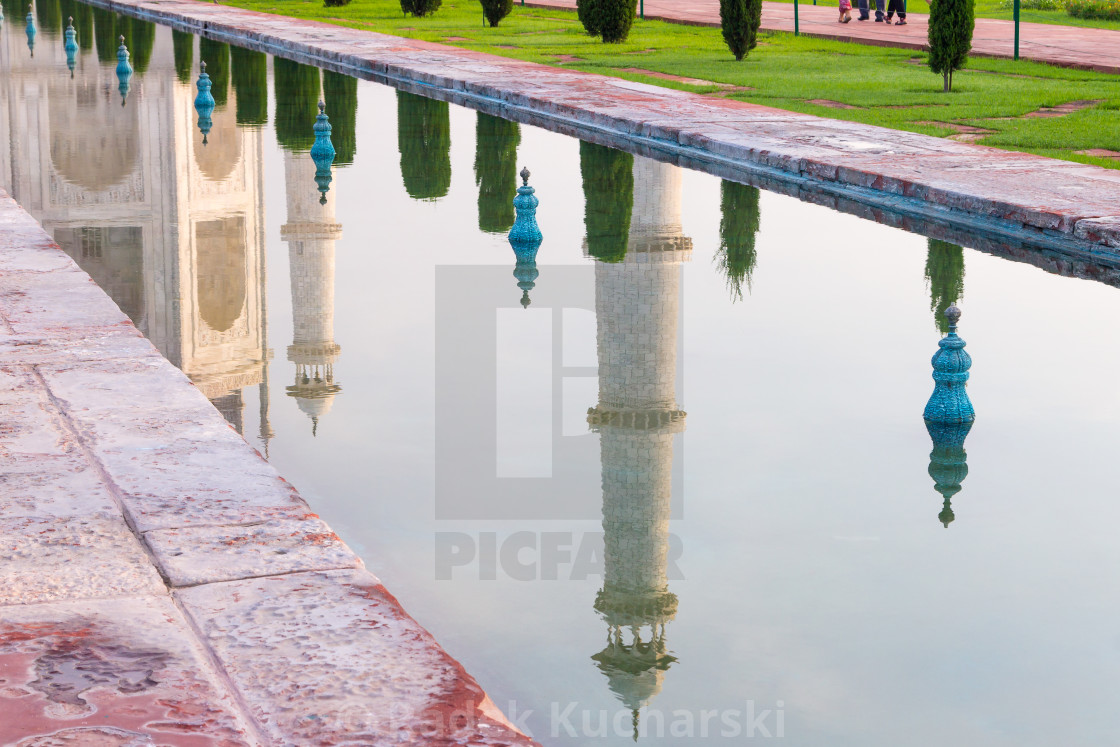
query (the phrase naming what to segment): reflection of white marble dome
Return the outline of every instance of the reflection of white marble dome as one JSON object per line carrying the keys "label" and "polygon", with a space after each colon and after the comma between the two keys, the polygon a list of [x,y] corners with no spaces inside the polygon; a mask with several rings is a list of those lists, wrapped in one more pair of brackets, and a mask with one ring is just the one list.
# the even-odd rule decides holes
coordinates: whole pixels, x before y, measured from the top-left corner
{"label": "reflection of white marble dome", "polygon": [[51,161],[56,171],[67,181],[92,192],[102,192],[125,181],[139,167],[140,151],[140,137],[136,106],[121,107],[113,96],[100,90],[96,83],[83,81],[73,84],[77,91],[70,91],[70,84],[51,84],[49,100],[50,133],[49,137]]}
{"label": "reflection of white marble dome", "polygon": [[316,419],[325,415],[330,411],[333,404],[334,394],[333,393],[324,397],[312,398],[308,398],[296,396],[297,403],[300,410],[309,416]]}

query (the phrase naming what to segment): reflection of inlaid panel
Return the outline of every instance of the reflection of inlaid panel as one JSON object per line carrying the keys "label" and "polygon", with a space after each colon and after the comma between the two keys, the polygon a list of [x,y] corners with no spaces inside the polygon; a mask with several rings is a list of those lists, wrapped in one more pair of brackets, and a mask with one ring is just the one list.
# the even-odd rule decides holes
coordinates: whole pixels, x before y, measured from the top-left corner
{"label": "reflection of inlaid panel", "polygon": [[198,314],[205,326],[215,333],[235,332],[235,336],[247,335],[247,324],[243,318],[246,308],[247,264],[244,217],[239,216],[199,222],[195,225],[196,266]]}
{"label": "reflection of inlaid panel", "polygon": [[142,204],[145,200],[145,187],[143,173],[139,169],[125,178],[125,180],[110,188],[97,191],[91,191],[84,187],[72,184],[52,169],[49,178],[50,204],[58,206],[72,206],[76,207],[107,204]]}

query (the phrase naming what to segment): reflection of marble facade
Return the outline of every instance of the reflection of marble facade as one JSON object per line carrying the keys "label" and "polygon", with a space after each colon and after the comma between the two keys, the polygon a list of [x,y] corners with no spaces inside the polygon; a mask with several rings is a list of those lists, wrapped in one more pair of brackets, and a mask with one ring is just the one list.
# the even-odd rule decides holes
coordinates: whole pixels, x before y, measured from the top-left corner
{"label": "reflection of marble facade", "polygon": [[684,430],[685,414],[676,405],[676,376],[681,263],[691,258],[691,240],[682,235],[680,219],[681,180],[679,167],[634,157],[634,202],[626,256],[623,261],[595,263],[600,395],[598,406],[589,411],[589,424],[600,433],[601,446],[605,556],[604,584],[594,605],[608,625],[608,646],[593,658],[608,678],[612,691],[633,711],[636,730],[639,710],[659,692],[664,674],[674,660],[665,644],[665,626],[676,614],[677,599],[668,588],[667,571],[674,435]]}
{"label": "reflection of marble facade", "polygon": [[0,50],[7,75],[0,88],[4,111],[0,139],[12,143],[0,159],[0,178],[13,195],[108,293],[167,358],[181,368],[239,431],[241,427],[243,387],[262,383],[267,363],[264,304],[263,206],[260,131],[236,128],[233,102],[213,114],[214,126],[205,148],[195,127],[193,88],[176,81],[170,31],[160,26],[148,71],[134,76],[126,104],[122,107],[113,65],[98,63],[90,39],[78,39],[81,49],[74,79],[69,78],[61,36],[41,33],[34,60],[9,28],[0,37]]}
{"label": "reflection of marble facade", "polygon": [[287,203],[287,221],[281,230],[281,237],[288,243],[293,315],[293,343],[288,349],[288,360],[296,364],[295,383],[287,388],[288,394],[296,399],[301,410],[311,417],[313,432],[317,429],[319,418],[329,412],[334,396],[342,389],[334,380],[334,366],[341,348],[334,341],[334,303],[335,243],[341,236],[341,225],[335,222],[334,192],[330,191],[321,197],[315,180],[316,166],[309,154],[286,151],[284,155]]}

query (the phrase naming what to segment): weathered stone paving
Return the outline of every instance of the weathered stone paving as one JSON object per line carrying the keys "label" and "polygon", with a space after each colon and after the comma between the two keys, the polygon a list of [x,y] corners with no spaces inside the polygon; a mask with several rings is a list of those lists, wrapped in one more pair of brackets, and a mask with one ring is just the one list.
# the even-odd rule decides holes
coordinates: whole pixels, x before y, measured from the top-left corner
{"label": "weathered stone paving", "polygon": [[509,727],[474,680],[420,627],[293,489],[231,428],[186,376],[167,362],[90,279],[4,191],[0,193],[0,526],[0,745],[196,745],[425,744],[529,745],[533,743]]}
{"label": "weathered stone paving", "polygon": [[1113,258],[1120,247],[1120,171],[1073,163],[866,125],[853,130],[850,123],[499,57],[436,44],[189,0],[92,0],[94,4],[376,80],[540,126],[744,181],[762,177],[795,185],[805,199],[856,200],[868,206],[947,223],[1088,258],[1103,254]]}

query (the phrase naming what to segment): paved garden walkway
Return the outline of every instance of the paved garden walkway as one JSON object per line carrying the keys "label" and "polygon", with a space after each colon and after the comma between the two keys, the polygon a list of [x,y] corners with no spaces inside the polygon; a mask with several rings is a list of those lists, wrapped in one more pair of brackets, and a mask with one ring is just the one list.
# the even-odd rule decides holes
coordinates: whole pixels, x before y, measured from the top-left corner
{"label": "paved garden walkway", "polygon": [[[1120,31],[1044,24],[1021,23],[1020,53],[1023,58],[1065,66],[1120,74]],[[854,11],[852,23],[837,24],[837,9],[804,2],[799,6],[801,32],[808,35],[882,46],[921,49],[926,48],[928,15],[909,14],[907,26],[887,25],[872,21],[858,22]],[[719,0],[645,0],[645,17],[701,25],[719,25]],[[972,53],[982,56],[1009,58],[1013,56],[1014,23],[1010,21],[976,18]],[[762,29],[793,32],[793,5],[789,3],[763,2]],[[575,8],[575,0],[531,0],[525,4],[541,7]]]}

